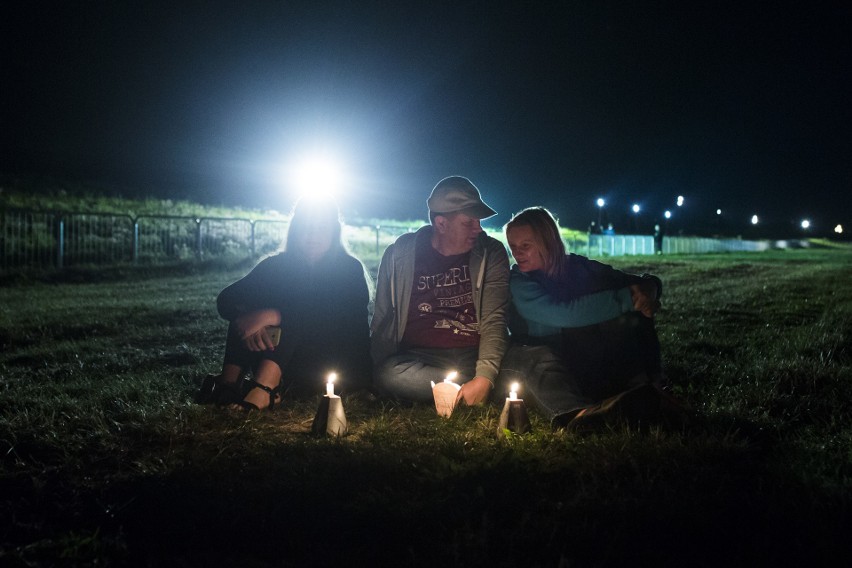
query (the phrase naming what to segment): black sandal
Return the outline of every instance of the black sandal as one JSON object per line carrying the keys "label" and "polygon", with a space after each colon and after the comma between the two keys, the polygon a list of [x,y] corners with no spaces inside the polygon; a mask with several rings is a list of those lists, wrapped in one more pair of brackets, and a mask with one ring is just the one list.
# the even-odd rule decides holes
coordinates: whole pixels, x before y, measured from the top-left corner
{"label": "black sandal", "polygon": [[220,382],[217,375],[207,375],[203,380],[196,397],[196,402],[200,404],[209,404],[226,405],[241,401],[244,395],[241,385],[241,381],[232,382]]}
{"label": "black sandal", "polygon": [[247,395],[253,388],[258,388],[266,392],[269,396],[270,400],[268,406],[261,408],[254,404],[253,403],[242,400],[235,401],[235,404],[241,408],[247,410],[266,410],[270,411],[274,408],[276,397],[281,393],[281,384],[280,384],[274,388],[269,387],[249,378],[245,378],[244,381],[249,384],[249,388],[245,390]]}

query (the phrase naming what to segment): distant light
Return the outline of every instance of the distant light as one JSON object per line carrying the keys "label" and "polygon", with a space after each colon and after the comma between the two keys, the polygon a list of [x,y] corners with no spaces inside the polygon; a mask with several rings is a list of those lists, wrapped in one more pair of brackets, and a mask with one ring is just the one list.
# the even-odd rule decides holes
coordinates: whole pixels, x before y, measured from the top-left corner
{"label": "distant light", "polygon": [[717,215],[721,215],[722,214],[722,210],[721,209],[717,209],[716,212]]}
{"label": "distant light", "polygon": [[839,224],[834,228],[834,232],[838,234],[842,234],[843,233],[843,229],[841,224]]}
{"label": "distant light", "polygon": [[604,207],[606,202],[605,201],[603,198],[598,198],[596,201],[597,206],[600,207]]}
{"label": "distant light", "polygon": [[677,198],[677,206],[679,207],[683,205],[684,203],[684,197],[681,195],[680,194]]}
{"label": "distant light", "polygon": [[810,226],[810,221],[806,219],[801,221],[801,225],[802,229],[808,229]]}
{"label": "distant light", "polygon": [[639,213],[641,208],[640,207],[638,204],[633,204],[632,209],[633,212],[635,213]]}
{"label": "distant light", "polygon": [[751,218],[751,223],[754,225],[758,224],[758,222],[759,220],[757,215],[753,215]]}
{"label": "distant light", "polygon": [[671,211],[667,210],[664,213],[664,215],[666,219],[670,219],[672,215]]}
{"label": "distant light", "polygon": [[323,194],[328,194],[335,196],[341,189],[343,178],[343,173],[337,161],[328,154],[318,154],[309,156],[294,164],[289,170],[289,181],[298,193]]}

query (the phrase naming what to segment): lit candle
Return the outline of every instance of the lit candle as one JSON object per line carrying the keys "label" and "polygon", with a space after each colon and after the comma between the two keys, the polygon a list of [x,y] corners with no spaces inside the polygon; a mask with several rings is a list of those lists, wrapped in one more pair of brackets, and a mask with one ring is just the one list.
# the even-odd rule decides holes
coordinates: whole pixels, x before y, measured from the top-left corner
{"label": "lit candle", "polygon": [[328,397],[334,396],[334,382],[338,375],[333,372],[328,374],[327,379],[326,389],[326,393]]}
{"label": "lit candle", "polygon": [[518,387],[519,389],[519,384],[517,383],[512,383],[510,388],[509,399],[510,400],[518,400],[517,393]]}
{"label": "lit candle", "polygon": [[455,378],[456,378],[458,374],[456,371],[453,371],[449,372],[443,382],[452,383]]}

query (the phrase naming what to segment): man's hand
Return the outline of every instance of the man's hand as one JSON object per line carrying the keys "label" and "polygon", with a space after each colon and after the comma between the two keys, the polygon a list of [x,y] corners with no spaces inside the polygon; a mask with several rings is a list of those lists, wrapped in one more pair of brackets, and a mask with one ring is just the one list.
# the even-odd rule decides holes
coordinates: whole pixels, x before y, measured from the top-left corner
{"label": "man's hand", "polygon": [[492,383],[486,377],[478,376],[462,385],[457,396],[457,404],[462,401],[468,406],[472,406],[486,401],[492,388]]}
{"label": "man's hand", "polygon": [[661,307],[661,303],[656,299],[657,293],[657,286],[651,279],[647,279],[639,283],[630,286],[633,301],[634,309],[640,312],[646,317],[653,318],[655,314]]}

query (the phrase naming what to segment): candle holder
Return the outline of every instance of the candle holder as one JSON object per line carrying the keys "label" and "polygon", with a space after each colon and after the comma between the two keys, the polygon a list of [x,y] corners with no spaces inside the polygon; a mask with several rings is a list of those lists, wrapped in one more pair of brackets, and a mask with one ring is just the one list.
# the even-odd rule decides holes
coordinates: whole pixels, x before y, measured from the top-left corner
{"label": "candle holder", "polygon": [[503,436],[506,430],[519,434],[523,434],[532,431],[531,425],[525,404],[523,399],[514,399],[506,398],[504,406],[499,419],[497,431],[498,436]]}
{"label": "candle holder", "polygon": [[328,435],[337,437],[346,435],[348,431],[348,426],[343,406],[341,397],[337,395],[330,395],[326,394],[322,398],[312,424],[311,433],[317,436]]}
{"label": "candle holder", "polygon": [[452,381],[456,375],[453,371],[443,382],[437,384],[431,381],[433,398],[438,415],[447,418],[451,416],[455,407],[458,395],[461,387]]}

